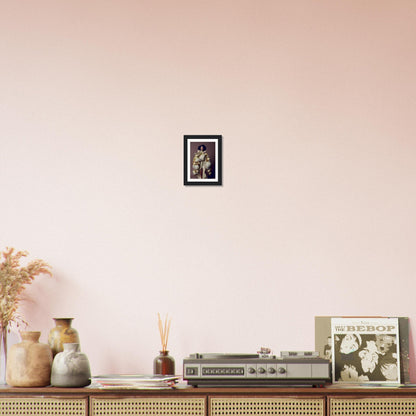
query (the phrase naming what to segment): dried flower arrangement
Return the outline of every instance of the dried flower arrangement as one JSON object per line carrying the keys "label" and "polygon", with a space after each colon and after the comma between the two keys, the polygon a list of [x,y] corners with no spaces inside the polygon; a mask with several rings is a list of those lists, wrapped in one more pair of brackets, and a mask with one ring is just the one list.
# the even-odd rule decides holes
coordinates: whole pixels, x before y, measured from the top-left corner
{"label": "dried flower arrangement", "polygon": [[18,326],[26,323],[22,317],[18,313],[18,308],[21,298],[21,294],[27,285],[31,284],[35,277],[41,274],[53,275],[50,270],[51,266],[42,260],[38,259],[31,261],[25,266],[21,266],[20,262],[22,258],[27,256],[29,252],[23,251],[15,251],[15,249],[6,247],[4,251],[0,253],[0,331],[2,332],[6,329],[10,329],[9,324],[14,323]]}
{"label": "dried flower arrangement", "polygon": [[158,314],[158,323],[160,335],[161,339],[162,349],[161,351],[165,352],[167,351],[167,347],[169,334],[171,322],[170,318],[168,322],[168,317],[166,314],[165,320],[163,325],[159,312]]}

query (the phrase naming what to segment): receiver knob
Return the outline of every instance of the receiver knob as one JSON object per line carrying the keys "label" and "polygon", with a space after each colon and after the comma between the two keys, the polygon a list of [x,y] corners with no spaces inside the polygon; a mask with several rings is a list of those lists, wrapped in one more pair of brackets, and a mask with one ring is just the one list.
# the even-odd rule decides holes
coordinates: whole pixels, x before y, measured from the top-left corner
{"label": "receiver knob", "polygon": [[263,368],[261,367],[259,368],[258,369],[258,373],[263,374],[267,371]]}
{"label": "receiver knob", "polygon": [[274,374],[276,372],[275,368],[271,367],[268,369],[269,374]]}
{"label": "receiver knob", "polygon": [[286,369],[282,367],[279,367],[278,372],[280,374],[284,374],[286,371]]}
{"label": "receiver knob", "polygon": [[249,367],[248,369],[248,373],[250,374],[254,374],[256,371],[253,367]]}

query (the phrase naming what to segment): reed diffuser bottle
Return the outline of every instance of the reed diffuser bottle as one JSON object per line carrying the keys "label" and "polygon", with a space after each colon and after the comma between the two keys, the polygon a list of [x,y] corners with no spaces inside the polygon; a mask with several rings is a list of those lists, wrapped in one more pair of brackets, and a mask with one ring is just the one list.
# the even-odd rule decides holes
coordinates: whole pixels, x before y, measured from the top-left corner
{"label": "reed diffuser bottle", "polygon": [[162,348],[159,355],[154,359],[153,364],[153,369],[154,375],[175,375],[175,363],[174,358],[169,355],[169,351],[167,350],[167,346],[170,328],[171,322],[170,318],[168,322],[168,318],[167,315],[163,324],[158,312],[158,324],[161,340]]}

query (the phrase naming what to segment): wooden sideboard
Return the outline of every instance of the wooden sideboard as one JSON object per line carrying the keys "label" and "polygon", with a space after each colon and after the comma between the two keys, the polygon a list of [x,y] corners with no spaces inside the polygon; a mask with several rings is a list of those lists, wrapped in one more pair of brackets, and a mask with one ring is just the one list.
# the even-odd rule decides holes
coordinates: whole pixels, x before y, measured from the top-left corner
{"label": "wooden sideboard", "polygon": [[295,387],[273,388],[189,388],[166,390],[125,390],[82,388],[18,388],[0,387],[0,416],[216,416],[409,416],[416,415],[416,388],[407,387],[397,388],[343,388],[330,386],[319,388],[299,388]]}

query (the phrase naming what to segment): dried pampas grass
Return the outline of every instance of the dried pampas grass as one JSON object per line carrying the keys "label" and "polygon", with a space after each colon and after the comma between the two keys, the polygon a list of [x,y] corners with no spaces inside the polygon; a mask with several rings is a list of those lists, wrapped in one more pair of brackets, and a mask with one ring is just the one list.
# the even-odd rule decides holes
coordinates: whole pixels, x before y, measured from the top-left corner
{"label": "dried pampas grass", "polygon": [[26,323],[22,317],[18,315],[18,308],[22,293],[27,285],[31,284],[35,277],[41,274],[53,275],[50,270],[51,266],[42,260],[39,259],[31,261],[25,266],[20,265],[22,258],[27,257],[28,252],[24,251],[15,251],[15,248],[7,248],[2,252],[0,252],[0,330],[8,328],[10,323],[14,323],[18,326]]}

